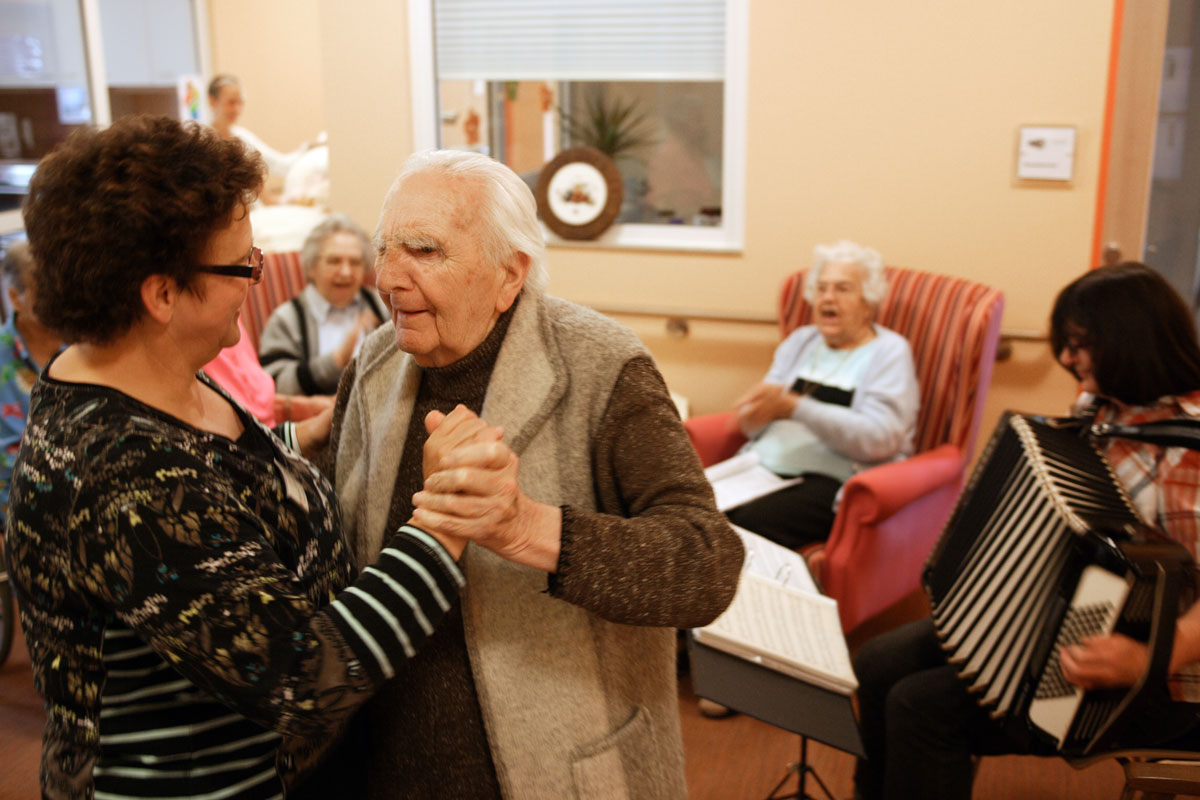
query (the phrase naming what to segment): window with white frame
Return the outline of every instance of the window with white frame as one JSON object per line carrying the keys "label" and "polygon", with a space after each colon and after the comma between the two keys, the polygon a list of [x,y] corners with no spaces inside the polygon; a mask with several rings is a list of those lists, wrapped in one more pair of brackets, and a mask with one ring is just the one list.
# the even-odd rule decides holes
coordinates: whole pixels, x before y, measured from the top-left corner
{"label": "window with white frame", "polygon": [[740,250],[744,225],[745,53],[747,4],[738,0],[606,0],[409,0],[414,92],[414,138],[417,148],[462,147],[484,151],[511,166],[533,186],[543,165],[562,149],[588,143],[610,153],[623,176],[625,198],[618,221],[597,240],[606,245],[691,249]]}
{"label": "window with white frame", "polygon": [[204,13],[195,0],[0,0],[0,159],[38,160],[80,125],[105,125],[124,114],[141,112],[180,115],[179,79],[197,75],[202,68],[196,21]]}
{"label": "window with white frame", "polygon": [[199,41],[207,15],[205,0],[0,0],[0,237],[22,230],[20,211],[35,164],[77,128],[89,125],[106,126],[116,117],[141,112],[185,116],[181,85],[198,85],[204,50]]}

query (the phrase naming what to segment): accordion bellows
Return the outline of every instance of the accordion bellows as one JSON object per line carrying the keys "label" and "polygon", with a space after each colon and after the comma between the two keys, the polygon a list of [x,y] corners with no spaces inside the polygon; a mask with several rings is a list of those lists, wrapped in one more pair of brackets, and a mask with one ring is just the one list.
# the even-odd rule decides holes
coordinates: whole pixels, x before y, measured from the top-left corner
{"label": "accordion bellows", "polygon": [[1180,565],[1190,560],[1186,549],[1145,526],[1095,443],[1082,433],[1084,425],[1080,420],[1054,420],[1008,413],[1002,418],[927,564],[923,579],[931,600],[934,625],[946,654],[982,707],[1007,725],[1022,725],[1053,741],[1062,752],[1087,752],[1120,736],[1117,721],[1135,700],[1125,691],[1083,692],[1064,682],[1058,662],[1059,648],[1084,636],[1120,631],[1146,642],[1162,605],[1167,604],[1171,632],[1178,601],[1163,601],[1163,563],[1175,573],[1174,591],[1178,592]]}

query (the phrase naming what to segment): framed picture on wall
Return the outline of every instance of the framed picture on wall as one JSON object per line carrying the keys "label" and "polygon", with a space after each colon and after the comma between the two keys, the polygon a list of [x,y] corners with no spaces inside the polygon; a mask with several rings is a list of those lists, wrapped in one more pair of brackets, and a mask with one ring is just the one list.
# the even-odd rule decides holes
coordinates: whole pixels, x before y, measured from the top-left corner
{"label": "framed picture on wall", "polygon": [[552,231],[566,239],[584,240],[597,237],[613,223],[619,214],[623,198],[623,180],[613,160],[602,152],[593,148],[579,147],[562,151],[541,170],[535,192],[539,216]]}

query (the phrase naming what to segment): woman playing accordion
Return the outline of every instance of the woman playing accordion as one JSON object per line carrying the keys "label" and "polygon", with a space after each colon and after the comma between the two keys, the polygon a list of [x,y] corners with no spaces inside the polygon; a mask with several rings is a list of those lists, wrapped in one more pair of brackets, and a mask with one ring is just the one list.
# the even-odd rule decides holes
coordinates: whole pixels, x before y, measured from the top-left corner
{"label": "woman playing accordion", "polygon": [[[855,661],[862,732],[868,758],[859,761],[855,776],[857,798],[970,798],[973,773],[972,756],[1008,753],[1057,754],[1045,740],[1000,726],[968,691],[958,666],[949,663],[932,620],[925,618],[882,635],[865,644]],[[1200,420],[1200,351],[1192,315],[1180,297],[1159,274],[1142,264],[1130,263],[1091,270],[1061,290],[1051,316],[1050,342],[1058,362],[1076,377],[1082,391],[1074,409],[1101,422],[1128,425],[1185,417]],[[1111,437],[1100,444],[1103,455],[1143,521],[1167,534],[1195,558],[1200,537],[1200,451]],[[1117,633],[1086,638],[1058,653],[1064,679],[1087,690],[1132,686],[1147,669],[1148,645]],[[1200,669],[1200,607],[1197,603],[1178,617],[1168,673],[1170,692],[1176,700],[1200,701]],[[1162,736],[1152,744],[1200,750],[1200,723],[1192,707],[1178,705],[1165,710],[1148,725]]]}

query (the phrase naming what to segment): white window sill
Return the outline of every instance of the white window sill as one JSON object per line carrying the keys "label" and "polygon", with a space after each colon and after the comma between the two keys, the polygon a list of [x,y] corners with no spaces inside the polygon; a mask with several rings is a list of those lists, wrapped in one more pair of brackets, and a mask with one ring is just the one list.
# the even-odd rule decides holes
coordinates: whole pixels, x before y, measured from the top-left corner
{"label": "white window sill", "polygon": [[743,238],[725,227],[713,227],[685,225],[624,224],[612,226],[597,238],[589,240],[578,240],[564,239],[543,226],[547,245],[553,247],[570,247],[612,249],[641,249],[737,253],[743,250]]}

